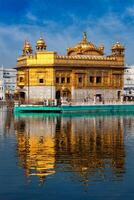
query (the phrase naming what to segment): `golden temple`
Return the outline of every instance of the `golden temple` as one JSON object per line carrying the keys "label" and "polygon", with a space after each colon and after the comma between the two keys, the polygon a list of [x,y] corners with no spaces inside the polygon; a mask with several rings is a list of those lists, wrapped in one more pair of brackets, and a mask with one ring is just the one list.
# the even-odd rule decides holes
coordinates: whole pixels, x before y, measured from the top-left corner
{"label": "golden temple", "polygon": [[81,101],[84,99],[88,99],[92,100],[95,98],[100,101],[111,100],[120,100],[124,83],[123,79],[124,71],[124,46],[118,42],[113,45],[111,49],[111,54],[106,56],[104,52],[104,46],[102,45],[98,47],[92,43],[88,41],[86,33],[84,33],[81,41],[73,47],[67,49],[67,55],[60,55],[56,52],[52,51],[47,51],[46,41],[41,37],[36,44],[36,50],[34,53],[32,47],[28,41],[25,41],[23,49],[23,53],[17,60],[17,89],[19,93],[19,98],[27,101],[42,101],[46,99],[59,99],[64,98],[73,101]]}

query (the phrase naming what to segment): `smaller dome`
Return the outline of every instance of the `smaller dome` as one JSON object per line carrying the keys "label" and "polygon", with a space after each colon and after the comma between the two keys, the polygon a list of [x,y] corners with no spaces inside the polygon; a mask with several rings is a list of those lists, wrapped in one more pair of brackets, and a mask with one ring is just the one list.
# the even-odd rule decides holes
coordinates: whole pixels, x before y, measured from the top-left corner
{"label": "smaller dome", "polygon": [[104,45],[100,45],[98,48],[102,50],[104,50]]}
{"label": "smaller dome", "polygon": [[46,45],[44,40],[41,36],[39,40],[37,40],[36,45],[36,49],[39,50],[45,50],[46,49]]}
{"label": "smaller dome", "polygon": [[112,46],[112,50],[116,49],[120,49],[124,50],[125,49],[123,45],[121,43],[117,42]]}
{"label": "smaller dome", "polygon": [[32,48],[29,42],[27,41],[25,41],[23,49],[23,53],[24,55],[27,54],[31,54],[32,52]]}

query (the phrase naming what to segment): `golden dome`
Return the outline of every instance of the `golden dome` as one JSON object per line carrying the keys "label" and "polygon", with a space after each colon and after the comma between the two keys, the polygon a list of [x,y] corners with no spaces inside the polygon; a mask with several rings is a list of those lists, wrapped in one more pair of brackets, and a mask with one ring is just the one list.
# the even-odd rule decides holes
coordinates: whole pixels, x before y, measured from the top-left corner
{"label": "golden dome", "polygon": [[125,50],[123,49],[125,49],[123,45],[121,43],[117,42],[114,44],[113,43],[112,50],[119,49]]}
{"label": "golden dome", "polygon": [[23,49],[23,53],[24,55],[27,54],[31,54],[32,52],[32,48],[29,42],[27,41],[25,41]]}
{"label": "golden dome", "polygon": [[44,40],[41,36],[39,40],[37,40],[36,45],[36,49],[39,50],[45,50],[46,49],[46,45]]}
{"label": "golden dome", "polygon": [[99,48],[99,49],[104,50],[104,45],[100,45]]}
{"label": "golden dome", "polygon": [[85,48],[91,48],[92,49],[93,48],[94,50],[95,46],[95,45],[90,42],[88,42],[87,36],[85,31],[83,34],[83,38],[81,42],[76,45],[76,47]]}
{"label": "golden dome", "polygon": [[70,55],[79,55],[77,54],[86,55],[103,55],[104,47],[102,49],[102,46],[98,48],[92,43],[88,41],[87,36],[85,31],[83,34],[83,38],[81,42],[80,42],[75,46],[72,48],[68,48],[67,50],[67,54]]}

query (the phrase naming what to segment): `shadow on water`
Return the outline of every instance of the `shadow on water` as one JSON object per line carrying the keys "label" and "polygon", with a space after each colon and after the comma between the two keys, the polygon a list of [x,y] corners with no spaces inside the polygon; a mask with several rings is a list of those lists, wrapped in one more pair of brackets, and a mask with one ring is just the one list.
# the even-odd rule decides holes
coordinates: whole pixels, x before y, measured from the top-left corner
{"label": "shadow on water", "polygon": [[33,113],[20,113],[15,116],[14,122],[15,126],[17,147],[16,149],[18,160],[18,165],[24,169],[24,173],[27,178],[32,181],[33,177],[38,177],[40,184],[43,184],[47,176],[54,176],[58,173],[62,173],[63,176],[68,173],[68,177],[73,181],[81,182],[84,185],[88,184],[89,182],[111,180],[119,181],[122,180],[125,170],[125,157],[124,134],[124,128],[123,119],[124,113],[85,113],[75,113],[51,114],[39,113],[41,114]]}

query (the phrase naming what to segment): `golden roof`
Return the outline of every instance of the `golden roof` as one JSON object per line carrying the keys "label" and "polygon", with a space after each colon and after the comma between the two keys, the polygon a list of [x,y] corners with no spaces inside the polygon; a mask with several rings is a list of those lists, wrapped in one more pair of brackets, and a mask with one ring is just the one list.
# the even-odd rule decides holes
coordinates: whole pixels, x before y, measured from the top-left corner
{"label": "golden roof", "polygon": [[83,37],[82,41],[75,45],[74,47],[70,48],[67,49],[67,55],[80,55],[78,54],[85,55],[102,55],[104,54],[103,50],[104,52],[104,47],[102,44],[100,47],[96,47],[93,43],[89,42],[87,38],[86,32],[84,32],[83,35]]}
{"label": "golden roof", "polygon": [[27,54],[32,53],[32,48],[29,42],[25,40],[23,48],[23,54]]}
{"label": "golden roof", "polygon": [[46,49],[46,45],[45,41],[41,36],[39,40],[37,40],[36,45],[36,49],[39,50],[45,50]]}
{"label": "golden roof", "polygon": [[79,60],[108,60],[112,61],[117,59],[114,57],[107,56],[105,57],[101,55],[97,56],[99,55],[95,56],[97,55],[76,55],[66,56],[62,55],[61,57],[61,55],[57,55],[56,58],[59,59],[64,59]]}
{"label": "golden roof", "polygon": [[112,50],[116,49],[120,49],[124,50],[125,49],[123,45],[119,42],[116,42],[114,45],[113,43]]}

